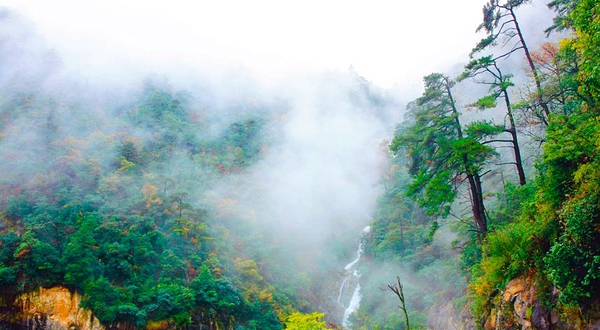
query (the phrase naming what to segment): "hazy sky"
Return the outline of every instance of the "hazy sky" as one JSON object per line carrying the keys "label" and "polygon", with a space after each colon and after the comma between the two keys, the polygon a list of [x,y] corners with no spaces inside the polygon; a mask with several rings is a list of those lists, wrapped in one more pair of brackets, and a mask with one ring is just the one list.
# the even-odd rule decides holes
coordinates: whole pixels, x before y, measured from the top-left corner
{"label": "hazy sky", "polygon": [[17,9],[19,13],[36,24],[39,31],[61,55],[67,66],[89,76],[104,75],[109,71],[125,73],[151,70],[160,73],[189,68],[206,71],[248,70],[264,81],[275,81],[280,78],[328,69],[346,69],[352,65],[359,74],[380,85],[387,87],[397,84],[404,88],[410,82],[419,82],[422,76],[434,70],[440,70],[451,64],[462,61],[478,37],[474,31],[481,18],[481,8],[486,0],[430,0],[426,1],[388,0],[355,1],[343,0],[309,0],[297,1],[265,0],[243,1],[192,1],[104,0],[100,1],[64,0],[5,0],[0,2]]}

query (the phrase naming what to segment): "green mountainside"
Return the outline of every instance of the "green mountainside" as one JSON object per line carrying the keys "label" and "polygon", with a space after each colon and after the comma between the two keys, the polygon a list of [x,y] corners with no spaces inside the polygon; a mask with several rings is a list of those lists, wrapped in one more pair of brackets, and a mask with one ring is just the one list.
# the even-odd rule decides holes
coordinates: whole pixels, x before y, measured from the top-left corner
{"label": "green mountainside", "polygon": [[[289,105],[285,101],[269,103],[246,97],[218,106],[209,96],[183,91],[153,79],[121,96],[89,96],[85,84],[69,86],[69,93],[52,91],[49,71],[32,78],[23,68],[6,68],[2,68],[0,102],[0,329],[25,327],[15,303],[20,296],[41,288],[63,287],[82,296],[81,308],[89,309],[104,327],[123,329],[289,329],[306,330],[341,329],[336,301],[341,268],[355,247],[346,227],[330,237],[322,256],[300,244],[305,241],[270,233],[252,209],[245,210],[232,196],[243,196],[243,192],[224,193],[223,189],[238,189],[246,183],[239,176],[251,172],[278,143]],[[547,34],[563,33],[557,43],[547,42],[531,48],[522,32],[518,13],[530,0],[492,0],[483,7],[484,18],[478,30],[485,33],[458,77],[435,72],[425,77],[423,95],[407,105],[404,120],[383,147],[387,157],[381,180],[382,191],[371,215],[370,231],[363,237],[364,256],[358,265],[362,298],[359,309],[349,317],[351,330],[407,330],[408,317],[411,329],[594,329],[600,325],[600,3],[594,0],[554,0],[549,5],[557,14]],[[387,101],[370,92],[371,83],[352,75],[362,91],[349,93],[377,111]],[[403,285],[407,314],[400,309],[391,289],[398,274]],[[484,94],[474,96],[460,87],[466,84],[485,85]],[[52,52],[39,55],[49,68],[61,66]],[[14,44],[0,36],[0,57]],[[510,57],[524,60],[515,66]]]}

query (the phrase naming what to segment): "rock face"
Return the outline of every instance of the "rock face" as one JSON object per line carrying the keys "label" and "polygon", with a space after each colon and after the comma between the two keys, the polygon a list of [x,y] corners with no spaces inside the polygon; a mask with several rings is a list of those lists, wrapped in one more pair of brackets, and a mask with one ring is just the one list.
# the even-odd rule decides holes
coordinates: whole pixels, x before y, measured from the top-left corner
{"label": "rock face", "polygon": [[[504,290],[494,301],[494,305],[491,312],[484,325],[485,330],[531,329],[540,330],[600,330],[600,322],[588,323],[582,315],[580,309],[564,310],[557,310],[546,307],[539,298],[541,294],[538,290],[536,280],[526,277],[521,277],[512,280],[506,286]],[[550,300],[556,301],[558,293],[557,289],[550,293]],[[598,318],[594,317],[592,319],[598,320]]]}
{"label": "rock face", "polygon": [[59,330],[66,329],[91,330],[103,330],[106,328],[101,325],[98,319],[94,317],[91,311],[80,307],[81,299],[80,294],[72,293],[67,289],[63,287],[48,288],[50,289],[40,288],[35,291],[19,296],[14,304],[19,310],[19,321],[21,328],[34,330],[43,329]]}
{"label": "rock face", "polygon": [[474,328],[466,317],[464,312],[456,311],[452,301],[448,301],[444,304],[439,306],[435,304],[428,312],[429,317],[428,320],[428,325],[430,329],[459,330],[474,329]]}

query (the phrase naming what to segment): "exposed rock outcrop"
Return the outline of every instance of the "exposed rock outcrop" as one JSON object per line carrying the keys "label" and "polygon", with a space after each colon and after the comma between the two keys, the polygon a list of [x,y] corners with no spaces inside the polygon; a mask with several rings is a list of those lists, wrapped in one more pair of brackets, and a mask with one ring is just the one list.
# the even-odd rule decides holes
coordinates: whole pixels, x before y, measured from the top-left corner
{"label": "exposed rock outcrop", "polygon": [[[503,292],[493,301],[494,305],[489,316],[484,325],[484,330],[498,330],[519,329],[526,330],[530,329],[535,330],[600,330],[600,321],[587,322],[580,309],[576,308],[569,309],[564,307],[558,310],[548,306],[548,302],[555,302],[559,293],[555,288],[552,292],[542,292],[538,287],[538,283],[532,277],[521,277],[512,280],[506,286]],[[541,293],[545,293],[546,303],[539,297],[545,296]],[[593,317],[594,321],[599,318]],[[589,313],[594,313],[591,309]]]}
{"label": "exposed rock outcrop", "polygon": [[91,311],[80,307],[81,297],[79,294],[70,292],[69,290],[63,287],[55,287],[51,288],[40,288],[32,292],[18,296],[12,306],[4,306],[8,312],[3,315],[4,320],[4,328],[26,329],[37,330],[60,330],[67,329],[90,330],[103,330],[105,329]]}
{"label": "exposed rock outcrop", "polygon": [[428,325],[430,329],[461,330],[473,329],[474,328],[462,312],[456,310],[451,299],[442,305],[435,304],[428,312]]}

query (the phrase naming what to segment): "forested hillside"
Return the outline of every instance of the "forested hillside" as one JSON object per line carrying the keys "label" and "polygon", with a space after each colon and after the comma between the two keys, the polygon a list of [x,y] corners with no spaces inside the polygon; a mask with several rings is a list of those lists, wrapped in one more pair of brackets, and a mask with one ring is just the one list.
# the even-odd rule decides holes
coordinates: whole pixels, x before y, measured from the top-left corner
{"label": "forested hillside", "polygon": [[[492,1],[483,7],[484,19],[479,28],[487,34],[474,48],[462,74],[455,77],[439,72],[424,77],[425,89],[421,97],[408,105],[404,122],[399,125],[390,147],[390,171],[384,179],[386,188],[374,217],[372,237],[368,238],[369,252],[373,259],[362,271],[375,279],[366,279],[374,292],[386,278],[388,284],[393,284],[393,271],[403,278],[411,328],[560,329],[594,329],[598,327],[600,282],[599,155],[600,129],[598,101],[600,21],[598,3],[594,1],[553,1],[547,5],[556,11],[555,23],[544,31],[550,36],[563,32],[557,43],[549,42],[530,47],[520,28],[519,11],[528,1]],[[393,294],[384,292],[365,299],[356,318],[359,329],[406,329],[403,312],[391,304],[380,306],[379,298],[394,299]],[[465,97],[457,84],[485,84],[489,92],[462,104],[456,99]],[[381,263],[388,265],[391,259],[398,265],[381,272]],[[523,59],[520,68],[510,63],[510,57]],[[513,78],[524,73],[526,78],[513,83]],[[530,159],[540,151],[530,167],[524,155]]]}
{"label": "forested hillside", "polygon": [[[16,295],[41,287],[64,286],[83,295],[83,307],[91,309],[103,324],[143,326],[157,322],[166,322],[178,327],[193,323],[225,327],[236,322],[255,329],[282,328],[276,314],[290,308],[287,300],[273,297],[274,291],[256,272],[256,265],[250,260],[233,261],[221,258],[218,247],[224,243],[214,241],[216,228],[207,226],[208,219],[218,216],[206,208],[191,205],[189,201],[199,195],[221,176],[241,169],[255,160],[265,139],[259,133],[266,119],[259,115],[247,116],[230,125],[222,136],[202,139],[195,132],[205,124],[190,110],[187,96],[147,83],[136,102],[123,106],[114,131],[106,131],[102,119],[90,115],[79,122],[88,122],[88,127],[75,127],[77,136],[56,121],[66,110],[75,116],[82,107],[34,90],[19,90],[4,94],[2,102],[4,142],[2,188],[3,221],[1,274],[3,301],[11,301]],[[240,269],[240,276],[232,276],[228,269]],[[129,133],[137,130],[145,132],[136,136]],[[240,283],[253,283],[248,289]]]}
{"label": "forested hillside", "polygon": [[[126,88],[73,76],[64,68],[60,55],[42,42],[33,25],[9,10],[0,9],[0,43],[0,329],[74,328],[115,329],[284,329],[307,330],[344,329],[596,329],[600,327],[600,4],[594,0],[556,0],[547,4],[554,12],[553,26],[535,26],[535,33],[549,37],[543,42],[528,42],[529,25],[519,14],[532,2],[523,0],[491,0],[484,5],[481,25],[472,27],[483,36],[457,70],[426,75],[422,95],[401,108],[397,97],[352,71],[330,73],[273,90],[261,90],[259,84],[246,78],[216,83],[206,77],[189,84],[170,83],[167,77],[153,75]],[[92,317],[83,324],[58,319],[35,304],[36,293],[66,291]],[[392,129],[401,113],[405,117]]]}
{"label": "forested hillside", "polygon": [[[164,78],[155,76],[123,89],[78,80],[65,73],[59,55],[42,44],[30,23],[9,11],[3,11],[1,21],[12,29],[1,35],[0,148],[0,208],[1,284],[0,325],[6,329],[49,326],[53,317],[46,311],[24,310],[20,301],[36,301],[38,292],[62,292],[62,287],[81,298],[80,308],[90,311],[106,328],[293,329],[311,324],[324,327],[323,314],[313,313],[335,304],[326,295],[336,288],[336,272],[354,239],[352,226],[332,233],[328,227],[311,228],[312,224],[327,221],[341,210],[309,210],[298,201],[319,191],[290,194],[287,184],[313,185],[305,173],[308,161],[318,162],[317,173],[325,160],[336,166],[338,159],[318,160],[319,153],[328,152],[329,147],[316,145],[308,153],[282,149],[287,145],[305,143],[306,137],[288,136],[318,116],[325,123],[347,118],[346,110],[361,117],[368,106],[373,123],[378,123],[391,99],[367,81],[351,72],[315,79],[322,87],[314,102],[327,99],[312,117],[293,118],[293,100],[283,95],[266,98],[246,87],[242,92],[222,90],[201,79],[193,92],[175,87]],[[334,101],[325,92],[336,93],[343,114],[336,114],[325,106]],[[57,308],[63,302],[41,297]],[[288,164],[292,157],[303,157],[301,162]],[[297,223],[287,226],[283,215]],[[292,181],[281,181],[280,175],[289,175]],[[304,175],[299,182],[289,173]],[[345,218],[330,226],[350,223]],[[339,168],[331,166],[330,172],[341,173]],[[292,203],[285,209],[275,204]],[[306,220],[301,217],[324,217]],[[346,86],[335,86],[342,80]]]}

